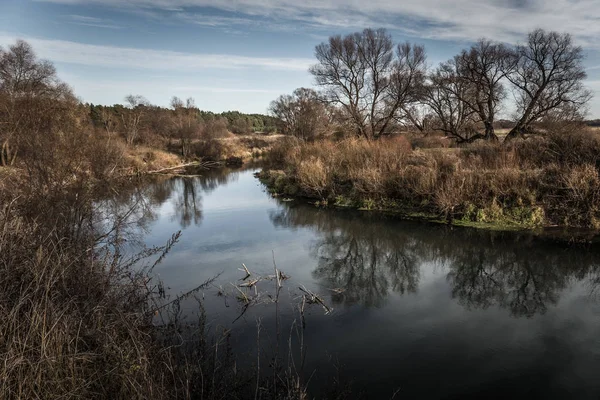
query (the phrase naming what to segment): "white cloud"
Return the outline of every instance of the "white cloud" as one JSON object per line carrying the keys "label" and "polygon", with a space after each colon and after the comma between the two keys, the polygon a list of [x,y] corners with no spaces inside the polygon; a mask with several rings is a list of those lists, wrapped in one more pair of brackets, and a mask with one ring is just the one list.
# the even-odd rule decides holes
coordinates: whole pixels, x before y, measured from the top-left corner
{"label": "white cloud", "polygon": [[600,80],[589,80],[585,82],[587,87],[591,89],[593,91],[597,93],[600,93]]}
{"label": "white cloud", "polygon": [[[183,70],[188,71],[202,69],[226,69],[257,68],[279,70],[304,71],[313,63],[313,59],[297,58],[280,58],[252,57],[223,54],[209,54],[191,53],[162,50],[130,48],[122,47],[86,44],[77,42],[24,37],[36,50],[38,56],[55,62],[101,67],[146,69],[159,70]],[[18,36],[0,33],[0,45],[12,44]]]}
{"label": "white cloud", "polygon": [[273,94],[280,94],[280,91],[276,90],[249,88],[222,87],[200,86],[175,86],[171,88],[173,92],[181,93],[179,92],[187,93],[191,92],[196,93],[196,92],[201,93],[250,93]]}
{"label": "white cloud", "polygon": [[[92,2],[111,7],[157,9],[185,12],[192,7],[212,7],[222,10],[256,16],[289,19],[320,27],[355,28],[369,26],[382,26],[402,30],[417,36],[436,39],[459,39],[472,40],[483,36],[512,42],[523,38],[525,33],[536,27],[571,32],[583,45],[596,48],[600,47],[600,8],[597,0],[493,0],[485,2],[478,0],[455,0],[450,3],[446,0],[305,0],[301,1],[293,0],[130,0],[126,2],[121,0],[38,0],[66,4],[88,4]],[[215,20],[216,25],[224,21]]]}
{"label": "white cloud", "polygon": [[68,23],[78,25],[111,29],[122,29],[123,27],[115,24],[109,21],[99,18],[81,15],[69,15],[65,17],[67,17]]}

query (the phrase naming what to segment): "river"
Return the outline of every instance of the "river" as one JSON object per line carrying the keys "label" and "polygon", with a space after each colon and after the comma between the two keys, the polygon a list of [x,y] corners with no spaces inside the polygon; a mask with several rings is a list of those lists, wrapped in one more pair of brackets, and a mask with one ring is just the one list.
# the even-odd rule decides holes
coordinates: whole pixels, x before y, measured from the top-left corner
{"label": "river", "polygon": [[[376,399],[403,398],[561,398],[600,398],[600,251],[594,247],[573,247],[539,239],[525,233],[490,232],[408,221],[369,212],[317,208],[304,202],[273,198],[253,175],[255,168],[236,170],[213,170],[195,178],[176,178],[149,183],[138,192],[145,209],[133,228],[138,242],[151,246],[164,244],[174,232],[183,231],[180,240],[154,272],[160,276],[171,294],[183,293],[215,275],[219,275],[213,286],[197,294],[203,301],[210,330],[231,329],[231,344],[241,363],[250,365],[256,351],[256,325],[260,320],[264,339],[274,335],[275,309],[268,301],[274,293],[275,281],[264,278],[259,285],[263,299],[245,312],[231,283],[238,284],[245,273],[239,270],[243,262],[255,277],[273,274],[273,262],[290,279],[284,280],[279,310],[281,330],[297,344],[300,336],[293,322],[301,319],[298,309],[302,293],[299,286],[319,295],[331,312],[316,304],[306,306],[303,336],[306,359],[302,370],[311,396],[324,396],[335,381],[352,389],[354,394]],[[194,302],[184,303],[184,314],[194,314]],[[116,204],[132,199],[130,194],[117,197]]]}

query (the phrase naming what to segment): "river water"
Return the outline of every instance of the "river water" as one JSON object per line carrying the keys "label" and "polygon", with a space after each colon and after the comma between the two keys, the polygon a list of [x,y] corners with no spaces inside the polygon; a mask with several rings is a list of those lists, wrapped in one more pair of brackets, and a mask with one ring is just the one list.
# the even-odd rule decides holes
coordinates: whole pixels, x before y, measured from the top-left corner
{"label": "river water", "polygon": [[[374,213],[320,208],[297,201],[272,198],[254,176],[255,168],[240,170],[213,170],[195,178],[176,178],[148,184],[141,192],[145,211],[135,227],[139,241],[149,246],[164,244],[174,232],[183,231],[180,241],[155,270],[172,294],[182,293],[220,273],[214,285],[198,294],[203,300],[210,330],[232,329],[232,347],[248,365],[256,351],[256,325],[260,320],[263,338],[273,341],[276,313],[273,304],[267,304],[274,293],[275,281],[264,278],[259,285],[262,300],[245,311],[232,284],[240,284],[244,273],[238,270],[243,262],[255,277],[273,274],[273,261],[290,278],[284,282],[278,310],[281,328],[297,347],[301,333],[292,324],[301,320],[297,305],[302,301],[300,286],[319,295],[332,310],[328,313],[318,304],[305,306],[304,358],[303,373],[311,396],[324,396],[335,380],[370,399],[404,398],[600,398],[600,249],[572,247],[534,238],[526,234],[490,232],[407,221]],[[193,314],[195,304],[190,301],[184,313]]]}

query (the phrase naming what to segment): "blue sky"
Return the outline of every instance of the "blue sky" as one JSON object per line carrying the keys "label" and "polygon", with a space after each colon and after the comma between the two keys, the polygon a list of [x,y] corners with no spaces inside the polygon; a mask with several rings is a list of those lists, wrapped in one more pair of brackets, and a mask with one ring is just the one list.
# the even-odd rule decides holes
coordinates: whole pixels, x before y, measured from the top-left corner
{"label": "blue sky", "polygon": [[425,44],[431,66],[452,56],[481,36],[513,44],[524,39],[527,32],[538,27],[572,33],[575,39],[585,50],[588,75],[587,85],[596,95],[590,105],[590,117],[600,118],[600,9],[596,0],[454,0],[249,0],[0,0],[0,45],[6,46],[19,37],[30,42],[40,56],[54,62],[62,79],[71,85],[83,101],[99,104],[121,103],[127,94],[142,94],[154,104],[168,105],[171,96],[194,97],[199,108],[217,112],[231,110],[265,113],[271,100],[298,87],[310,87],[314,83],[306,69],[314,62],[314,47],[332,34],[353,32],[368,27],[386,27],[397,41],[408,41]]}

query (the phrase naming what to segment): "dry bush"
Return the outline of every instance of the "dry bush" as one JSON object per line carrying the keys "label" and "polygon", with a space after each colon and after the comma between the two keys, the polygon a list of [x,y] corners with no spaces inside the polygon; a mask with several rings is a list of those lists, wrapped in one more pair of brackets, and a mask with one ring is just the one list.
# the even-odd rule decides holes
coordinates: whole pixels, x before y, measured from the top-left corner
{"label": "dry bush", "polygon": [[554,155],[549,151],[547,138],[540,136],[532,136],[525,140],[514,140],[503,146],[517,153],[520,168],[525,169],[538,169],[553,163],[555,160]]}
{"label": "dry bush", "polygon": [[227,128],[227,120],[224,118],[216,118],[211,120],[204,122],[201,132],[201,138],[205,140],[215,139],[220,138],[225,138],[231,136],[231,135]]}
{"label": "dry bush", "polygon": [[13,207],[7,206],[0,213],[0,272],[3,277],[0,284],[1,301],[0,350],[4,361],[0,365],[0,396],[5,399],[40,398],[50,399],[57,398],[161,398],[164,394],[159,381],[153,375],[151,361],[155,349],[147,329],[148,323],[142,316],[144,293],[135,286],[142,281],[123,279],[127,276],[118,261],[98,260],[89,249],[94,244],[83,237],[71,241],[55,229],[47,231],[45,227],[19,217]]}
{"label": "dry bush", "polygon": [[193,143],[191,146],[192,147],[191,154],[202,159],[210,161],[218,161],[222,159],[226,155],[226,151],[225,144],[218,140],[201,140]]}
{"label": "dry bush", "polygon": [[562,165],[572,166],[589,164],[596,165],[600,165],[600,133],[588,128],[581,128],[573,131],[555,130],[550,131],[547,137],[547,149],[554,161]]}
{"label": "dry bush", "polygon": [[309,159],[301,161],[297,166],[297,179],[301,188],[308,194],[322,198],[329,186],[329,178],[330,176],[324,163],[321,159],[314,157],[309,158]]}
{"label": "dry bush", "polygon": [[89,161],[89,167],[93,176],[97,179],[105,180],[112,176],[118,169],[124,166],[125,160],[126,147],[123,142],[109,136],[100,134],[96,136],[90,137],[86,147],[86,157]]}
{"label": "dry bush", "polygon": [[592,227],[596,229],[600,228],[600,180],[597,169],[594,165],[589,164],[570,167],[551,166],[545,169],[541,181],[545,191],[542,198],[542,202],[551,221],[556,224],[570,226]]}
{"label": "dry bush", "polygon": [[481,142],[476,142],[462,149],[462,156],[471,168],[484,169],[489,169],[491,170],[503,168],[519,168],[519,158],[514,148],[505,146],[499,143]]}
{"label": "dry bush", "polygon": [[[390,137],[375,141],[352,138],[336,142],[326,141],[288,145],[280,144],[275,151],[279,168],[284,167],[286,172],[279,181],[286,180],[299,187],[304,195],[335,199],[340,196],[359,204],[367,200],[382,204],[394,204],[453,218],[465,218],[479,221],[519,223],[525,226],[538,226],[544,222],[578,226],[600,226],[597,208],[600,185],[597,179],[600,154],[600,134],[583,130],[574,133],[550,132],[547,137],[531,136],[525,140],[516,140],[506,145],[491,143],[473,143],[461,148],[412,149],[405,136]],[[284,188],[286,182],[278,182]]]}
{"label": "dry bush", "polygon": [[409,140],[412,147],[416,149],[418,148],[422,149],[437,148],[447,148],[452,147],[453,143],[452,140],[441,134],[437,132],[430,132],[425,134],[419,133],[413,133],[407,134]]}

